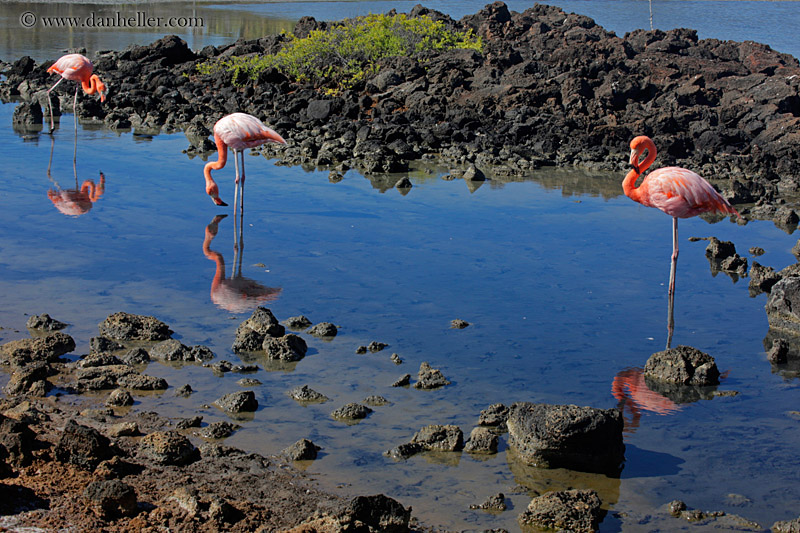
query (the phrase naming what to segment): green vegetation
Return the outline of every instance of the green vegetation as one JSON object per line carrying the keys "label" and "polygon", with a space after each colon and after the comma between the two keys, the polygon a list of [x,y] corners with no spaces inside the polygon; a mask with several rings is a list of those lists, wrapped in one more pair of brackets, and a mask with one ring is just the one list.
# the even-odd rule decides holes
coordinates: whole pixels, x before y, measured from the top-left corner
{"label": "green vegetation", "polygon": [[291,79],[299,81],[309,81],[320,87],[336,90],[353,86],[377,72],[379,60],[399,56],[415,57],[424,51],[460,48],[482,50],[482,39],[471,31],[455,32],[446,29],[442,21],[434,21],[427,16],[411,18],[404,14],[388,15],[377,15],[373,14],[334,24],[324,31],[314,30],[305,38],[300,39],[290,34],[288,41],[277,54],[261,56],[243,56],[209,60],[197,66],[198,73],[207,74],[223,71],[232,73],[234,83],[241,84],[256,80],[261,72],[274,67]]}

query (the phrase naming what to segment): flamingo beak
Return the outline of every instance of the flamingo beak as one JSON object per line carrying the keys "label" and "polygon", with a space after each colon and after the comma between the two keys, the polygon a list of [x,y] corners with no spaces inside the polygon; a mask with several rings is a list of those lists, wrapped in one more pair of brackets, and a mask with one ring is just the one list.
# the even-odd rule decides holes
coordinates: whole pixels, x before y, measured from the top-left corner
{"label": "flamingo beak", "polygon": [[638,158],[639,154],[634,150],[632,150],[631,153],[629,162],[632,168],[638,173],[640,172],[639,167],[639,163]]}
{"label": "flamingo beak", "polygon": [[227,206],[228,204],[223,201],[218,197],[213,197],[212,199],[216,205],[221,206]]}
{"label": "flamingo beak", "polygon": [[274,143],[286,145],[287,143],[283,137],[273,130],[269,128],[266,128],[267,130],[265,135],[265,139],[269,142],[274,142]]}

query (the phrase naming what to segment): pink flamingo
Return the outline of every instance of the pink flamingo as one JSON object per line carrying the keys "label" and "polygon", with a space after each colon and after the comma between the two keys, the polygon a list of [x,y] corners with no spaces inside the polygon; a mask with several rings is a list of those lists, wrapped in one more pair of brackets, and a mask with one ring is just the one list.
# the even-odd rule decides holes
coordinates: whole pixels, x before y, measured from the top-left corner
{"label": "pink flamingo", "polygon": [[[245,178],[243,149],[255,147],[268,142],[286,144],[285,140],[273,130],[267,127],[257,118],[251,115],[243,113],[234,113],[221,118],[213,127],[215,141],[218,151],[218,160],[205,164],[204,171],[207,193],[217,205],[226,206],[227,204],[220,199],[218,186],[211,176],[211,170],[223,169],[227,161],[227,150],[229,146],[234,151],[236,173],[235,184],[236,182],[234,205],[236,211],[237,201],[236,197],[240,195],[240,205],[243,212],[243,189]],[[241,152],[241,176],[239,175],[238,156]]]}
{"label": "pink flamingo", "polygon": [[[666,167],[655,170],[646,176],[637,188],[635,184],[642,173],[650,167],[656,157],[656,148],[654,143],[648,136],[637,136],[631,142],[630,164],[633,168],[625,177],[622,183],[623,190],[626,196],[648,207],[655,207],[673,217],[673,245],[672,264],[669,288],[669,295],[674,293],[676,263],[678,255],[678,235],[677,228],[678,218],[688,218],[704,213],[716,212],[734,214],[740,218],[739,213],[708,182],[693,171],[677,167]],[[647,156],[642,160],[639,159],[646,150]]]}
{"label": "pink flamingo", "polygon": [[[93,65],[89,59],[80,54],[68,54],[57,60],[52,66],[47,69],[48,73],[58,73],[61,77],[47,92],[50,112],[51,124],[50,132],[54,129],[52,106],[50,99],[50,93],[63,79],[79,82],[85,93],[88,94],[100,93],[101,102],[105,101],[106,86],[93,71]],[[76,105],[77,101],[78,87],[76,86],[75,94],[73,102],[73,111],[75,118],[77,129],[77,120]]]}

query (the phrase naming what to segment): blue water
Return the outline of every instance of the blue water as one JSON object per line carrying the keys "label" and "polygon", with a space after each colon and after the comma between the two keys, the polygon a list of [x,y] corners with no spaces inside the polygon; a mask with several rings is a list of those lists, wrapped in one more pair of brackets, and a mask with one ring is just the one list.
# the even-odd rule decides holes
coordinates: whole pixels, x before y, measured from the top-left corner
{"label": "blue water", "polygon": [[[308,357],[290,366],[259,363],[258,412],[225,443],[263,453],[276,453],[303,436],[323,447],[321,457],[306,467],[326,487],[348,494],[383,492],[410,506],[421,520],[455,529],[519,528],[515,520],[535,492],[570,487],[595,487],[611,512],[601,530],[677,529],[680,523],[663,515],[662,505],[678,497],[694,508],[727,511],[764,525],[797,517],[800,499],[796,452],[800,437],[797,379],[774,373],[764,354],[765,296],[749,297],[746,278],[735,282],[725,274],[712,275],[704,253],[706,241],[688,242],[690,235],[732,240],[743,257],[753,245],[767,250],[757,261],[779,269],[796,261],[789,251],[799,238],[761,220],[738,226],[727,219],[712,225],[700,219],[682,220],[673,345],[689,344],[711,354],[727,376],[720,389],[740,394],[690,403],[665,417],[644,409],[637,426],[626,431],[627,460],[621,479],[521,467],[505,447],[488,459],[453,453],[394,462],[381,453],[407,440],[425,424],[458,424],[467,435],[483,409],[494,402],[537,401],[615,408],[611,385],[617,373],[640,366],[666,343],[671,219],[658,211],[643,207],[622,196],[619,175],[548,169],[509,184],[495,178],[472,191],[464,181],[440,179],[450,169],[431,166],[410,173],[414,186],[406,196],[389,187],[399,176],[372,181],[352,170],[338,184],[328,181],[328,172],[278,166],[262,157],[248,157],[241,272],[236,271],[233,210],[215,207],[203,191],[202,160],[181,153],[189,145],[182,134],[151,137],[80,126],[77,135],[77,180],[73,170],[73,117],[66,114],[54,137],[16,134],[10,128],[13,104],[0,104],[0,141],[5,148],[0,194],[0,343],[27,336],[26,315],[45,312],[72,325],[67,330],[84,354],[101,321],[116,310],[152,315],[168,323],[185,345],[207,344],[221,360],[240,361],[230,349],[236,327],[250,312],[224,306],[211,289],[217,266],[202,251],[206,228],[217,214],[227,214],[209,248],[223,256],[226,277],[238,274],[269,294],[266,303],[280,320],[299,314],[338,325],[341,333],[330,342],[303,335],[310,347]],[[695,26],[702,37],[762,41],[799,56],[787,28],[797,26],[794,2],[654,2],[655,26]],[[136,410],[154,410],[176,417],[202,414],[206,423],[227,418],[208,404],[238,387],[239,374],[216,375],[202,366],[150,363],[146,373],[165,377],[173,388],[164,393],[137,396]],[[322,2],[220,6],[220,13],[296,18],[306,13],[324,20],[414,6],[410,2]],[[647,2],[571,2],[558,5],[586,14],[617,33],[647,26]],[[82,216],[65,216],[48,197],[49,190],[78,188],[87,180],[98,183],[103,172],[105,188]],[[453,385],[435,392],[389,387],[403,373],[415,375],[423,360],[440,369]],[[355,426],[344,425],[328,416],[336,408],[376,393],[392,401]],[[330,403],[301,407],[285,393],[304,383],[332,398]],[[468,509],[500,491],[508,496],[512,509],[497,516]],[[428,3],[457,17],[483,7],[469,2]],[[233,203],[233,168],[217,171],[223,199]],[[379,354],[355,355],[356,348],[375,340],[390,344]],[[187,382],[198,392],[187,399],[174,398],[173,390]],[[52,40],[39,43],[40,54],[50,58],[59,47]],[[464,330],[449,329],[455,317],[472,323]],[[104,34],[92,33],[89,41],[101,47]],[[405,362],[397,367],[388,357],[396,351]],[[18,50],[12,42],[3,52],[15,58]],[[208,44],[201,32],[191,46]]]}
{"label": "blue water", "polygon": [[[745,280],[735,283],[725,274],[712,275],[704,255],[705,242],[688,242],[688,236],[713,236],[734,241],[741,254],[757,244],[768,251],[758,262],[780,268],[795,261],[789,251],[797,239],[767,222],[709,224],[699,218],[682,221],[673,345],[687,343],[711,354],[729,375],[720,388],[740,395],[696,402],[667,417],[645,411],[637,427],[627,433],[627,463],[621,479],[522,468],[504,451],[485,460],[462,455],[395,462],[381,455],[429,423],[457,423],[468,435],[482,409],[495,402],[534,401],[615,407],[610,384],[618,371],[639,366],[665,345],[671,220],[658,211],[637,205],[619,193],[621,176],[546,170],[517,183],[488,182],[471,193],[464,181],[440,179],[447,169],[412,172],[413,189],[405,196],[350,171],[340,183],[329,183],[327,172],[277,166],[262,157],[248,157],[242,276],[278,291],[267,304],[280,320],[299,314],[340,325],[340,334],[330,343],[305,335],[311,351],[299,364],[272,366],[260,360],[259,412],[226,443],[272,454],[305,436],[324,448],[322,457],[308,467],[325,485],[346,484],[343,490],[385,492],[410,505],[421,519],[455,528],[516,527],[516,517],[531,498],[517,484],[536,490],[582,486],[595,487],[611,509],[638,517],[677,497],[697,508],[733,512],[770,526],[773,520],[794,518],[800,499],[796,455],[800,426],[786,413],[797,408],[797,382],[772,373],[761,344],[767,330],[763,296],[750,299]],[[3,342],[25,336],[26,314],[45,312],[68,323],[82,354],[102,319],[119,310],[156,316],[168,323],[184,344],[208,344],[222,360],[240,361],[230,350],[236,327],[250,312],[232,312],[213,303],[210,289],[216,266],[203,255],[204,230],[216,214],[233,212],[215,207],[203,191],[202,162],[180,153],[189,144],[181,134],[146,137],[80,128],[77,141],[78,182],[105,176],[105,190],[85,215],[65,217],[48,198],[49,189],[74,187],[72,117],[67,114],[53,141],[52,180],[46,176],[52,141],[46,136],[21,137],[6,127],[0,134],[6,152],[0,218],[0,334]],[[155,409],[175,417],[201,413],[207,422],[226,418],[218,410],[201,407],[238,388],[236,373],[218,377],[207,368],[151,363],[146,372],[165,377],[174,388],[188,382],[197,392],[188,400],[175,398],[172,391],[138,397],[135,409]],[[403,372],[414,375],[424,360],[441,370],[454,384],[436,392],[389,387]],[[329,418],[333,408],[379,393],[393,402],[351,427]],[[226,276],[234,274],[234,217],[226,217],[210,247],[225,257]],[[301,408],[285,394],[303,383],[333,398],[333,402]],[[515,508],[496,517],[467,507],[499,491],[506,494]],[[232,201],[232,167],[217,172],[224,200]],[[375,340],[391,345],[379,354],[355,355],[355,348]],[[751,503],[737,508],[728,502],[731,493],[744,495]],[[603,529],[625,528],[625,520],[609,516]],[[0,121],[9,125],[13,105],[1,105]],[[455,317],[473,324],[463,331],[448,328]],[[406,361],[397,367],[388,358],[395,351]],[[552,183],[570,183],[568,192]]]}

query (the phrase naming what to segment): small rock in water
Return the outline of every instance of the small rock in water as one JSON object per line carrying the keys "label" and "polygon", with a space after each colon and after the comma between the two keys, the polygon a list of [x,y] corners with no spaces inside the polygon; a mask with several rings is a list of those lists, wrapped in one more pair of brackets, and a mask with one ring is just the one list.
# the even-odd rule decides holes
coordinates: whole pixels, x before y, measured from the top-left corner
{"label": "small rock in water", "polygon": [[226,421],[219,421],[210,424],[199,433],[201,437],[209,439],[221,439],[226,438],[233,434],[240,426]]}
{"label": "small rock in water", "polygon": [[340,419],[345,419],[354,420],[366,418],[373,411],[370,408],[360,404],[354,403],[349,403],[342,407],[333,411],[331,414],[332,417]]}
{"label": "small rock in water", "polygon": [[388,346],[388,344],[381,342],[375,341],[371,341],[367,347],[367,348],[370,352],[375,353],[381,351]]}
{"label": "small rock in water", "polygon": [[382,406],[387,405],[391,402],[382,396],[377,395],[373,395],[364,399],[363,402],[364,404],[372,406]]}
{"label": "small rock in water", "polygon": [[418,374],[418,380],[414,385],[415,388],[428,390],[450,385],[450,381],[448,381],[438,369],[434,369],[426,362],[422,362]]}
{"label": "small rock in water", "polygon": [[318,451],[322,449],[321,448],[308,439],[303,438],[287,448],[283,450],[283,454],[289,457],[292,461],[312,460],[316,459]]}
{"label": "small rock in water", "polygon": [[496,512],[501,512],[506,510],[507,506],[505,502],[505,497],[502,493],[498,493],[498,494],[491,496],[483,503],[479,505],[474,504],[470,505],[470,509],[478,510],[477,509]]}
{"label": "small rock in water", "polygon": [[175,426],[179,429],[186,429],[191,428],[200,427],[202,422],[203,418],[202,416],[197,415],[192,417],[183,419],[179,421]]}
{"label": "small rock in water", "polygon": [[106,405],[111,406],[115,406],[119,407],[124,406],[129,406],[134,404],[134,400],[130,393],[126,390],[122,389],[114,389],[109,395],[106,401]]}
{"label": "small rock in water", "polygon": [[291,329],[296,330],[304,330],[311,326],[312,322],[308,318],[303,315],[292,317],[285,320],[285,325]]}
{"label": "small rock in water", "polygon": [[411,376],[410,374],[405,374],[397,380],[390,386],[395,387],[404,387],[409,385],[410,384]]}
{"label": "small rock in water", "polygon": [[220,398],[214,402],[214,405],[229,413],[253,412],[259,407],[253,391],[242,391],[228,394]]}
{"label": "small rock in water", "polygon": [[315,403],[323,403],[328,401],[331,399],[324,395],[311,389],[306,385],[294,388],[288,393],[293,399],[300,402]]}
{"label": "small rock in water", "polygon": [[36,316],[31,316],[26,323],[26,327],[30,329],[53,331],[60,330],[66,328],[68,324],[59,321],[52,318],[47,314],[43,314]]}
{"label": "small rock in water", "polygon": [[652,354],[645,364],[644,375],[653,379],[677,384],[705,386],[719,384],[719,372],[712,356],[692,347],[683,345]]}
{"label": "small rock in water", "polygon": [[454,329],[463,329],[469,326],[471,324],[470,323],[461,319],[455,319],[451,321],[451,328]]}
{"label": "small rock in water", "polygon": [[176,393],[176,396],[188,397],[189,396],[194,392],[192,388],[189,384],[185,384],[177,389],[175,395]]}
{"label": "small rock in water", "polygon": [[333,337],[337,335],[338,331],[337,327],[333,324],[329,322],[320,322],[310,329],[308,333],[317,337]]}

